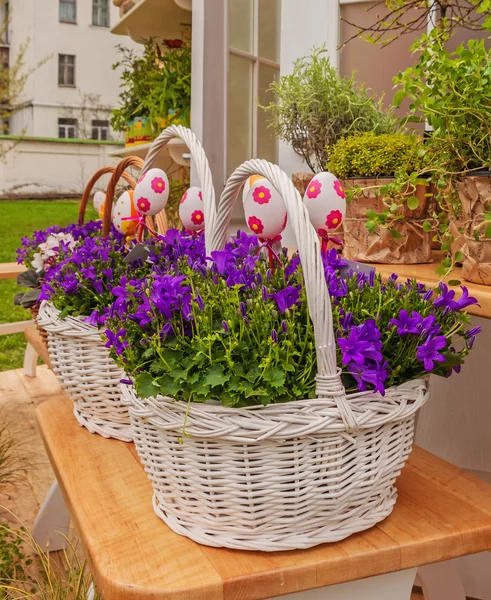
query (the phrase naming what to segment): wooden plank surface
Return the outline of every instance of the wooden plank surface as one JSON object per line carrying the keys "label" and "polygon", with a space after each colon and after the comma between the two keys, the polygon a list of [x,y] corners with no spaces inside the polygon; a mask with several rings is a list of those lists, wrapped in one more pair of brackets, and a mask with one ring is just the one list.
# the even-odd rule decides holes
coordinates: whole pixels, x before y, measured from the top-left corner
{"label": "wooden plank surface", "polygon": [[24,329],[24,334],[26,341],[32,345],[43,362],[51,368],[49,352],[39,333],[35,324]]}
{"label": "wooden plank surface", "polygon": [[16,278],[18,274],[25,271],[27,269],[23,265],[19,265],[14,262],[10,263],[0,263],[0,280],[5,279],[9,279]]}
{"label": "wooden plank surface", "polygon": [[354,580],[491,549],[491,486],[417,447],[398,481],[399,499],[392,515],[376,527],[335,544],[326,544],[309,550],[268,553],[237,551],[201,546],[172,532],[153,512],[151,486],[138,459],[133,445],[90,434],[75,421],[69,399],[61,395],[52,398],[38,407],[38,419],[47,450],[61,486],[99,588],[105,600],[256,600]]}

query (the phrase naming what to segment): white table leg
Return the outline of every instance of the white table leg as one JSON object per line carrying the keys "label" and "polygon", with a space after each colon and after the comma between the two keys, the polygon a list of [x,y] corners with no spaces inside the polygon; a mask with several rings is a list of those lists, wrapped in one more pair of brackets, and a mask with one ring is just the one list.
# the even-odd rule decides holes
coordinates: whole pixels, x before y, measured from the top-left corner
{"label": "white table leg", "polygon": [[24,375],[31,377],[36,377],[36,371],[38,355],[36,351],[33,346],[28,342],[25,350],[23,366],[24,370]]}
{"label": "white table leg", "polygon": [[463,584],[459,574],[456,569],[455,564],[445,562],[435,563],[418,568],[417,579],[422,588],[425,600],[465,600],[466,596]]}
{"label": "white table leg", "polygon": [[272,600],[410,600],[413,585],[416,573],[416,569],[409,569],[375,577],[369,578],[332,586],[277,597]]}
{"label": "white table leg", "polygon": [[67,541],[64,536],[68,535],[70,516],[67,508],[59,485],[56,478],[42,504],[34,522],[33,535],[35,542],[43,549],[49,546],[49,551],[57,551],[66,547]]}

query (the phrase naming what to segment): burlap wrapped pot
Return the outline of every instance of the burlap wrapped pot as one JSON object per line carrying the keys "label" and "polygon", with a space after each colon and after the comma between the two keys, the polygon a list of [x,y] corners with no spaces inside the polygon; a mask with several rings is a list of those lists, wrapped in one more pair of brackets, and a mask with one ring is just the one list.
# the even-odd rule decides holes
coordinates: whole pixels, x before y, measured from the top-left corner
{"label": "burlap wrapped pot", "polygon": [[[463,278],[469,281],[486,285],[491,285],[491,239],[485,239],[485,231],[491,222],[485,220],[485,213],[491,209],[491,171],[489,175],[477,175],[464,177],[458,183],[459,198],[462,204],[464,227],[464,238],[465,242],[462,250],[464,257],[462,274]],[[474,232],[477,232],[480,239],[476,241]]]}
{"label": "burlap wrapped pot", "polygon": [[394,180],[390,178],[373,179],[369,178],[350,178],[343,181],[343,186],[348,190],[358,186],[363,190],[360,196],[348,204],[344,225],[344,254],[347,258],[363,262],[394,264],[412,264],[427,263],[432,261],[431,241],[432,233],[423,231],[423,222],[427,219],[429,202],[426,196],[427,187],[423,185],[418,186],[416,194],[419,199],[419,207],[415,210],[404,209],[405,219],[392,227],[403,236],[398,240],[392,235],[390,230],[379,227],[372,234],[366,229],[367,211],[372,210],[378,213],[383,212],[384,208],[381,196],[376,197],[376,190]]}

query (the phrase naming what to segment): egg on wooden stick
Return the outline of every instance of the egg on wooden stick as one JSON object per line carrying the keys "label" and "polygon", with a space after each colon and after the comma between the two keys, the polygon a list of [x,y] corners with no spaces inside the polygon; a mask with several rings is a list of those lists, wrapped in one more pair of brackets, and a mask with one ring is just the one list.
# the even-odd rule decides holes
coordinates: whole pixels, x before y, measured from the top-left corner
{"label": "egg on wooden stick", "polygon": [[118,231],[126,236],[130,236],[135,235],[138,225],[139,220],[137,211],[134,202],[134,190],[127,190],[119,197],[114,206],[112,219],[114,226]]}
{"label": "egg on wooden stick", "polygon": [[202,191],[198,186],[192,186],[184,194],[181,199],[179,207],[179,217],[183,226],[188,232],[197,232],[202,231],[205,227],[205,218]]}
{"label": "egg on wooden stick", "polygon": [[100,210],[105,200],[106,196],[106,195],[103,191],[99,190],[97,191],[96,191],[93,197],[93,206],[95,210],[98,214],[100,214]]}
{"label": "egg on wooden stick", "polygon": [[346,214],[346,197],[340,181],[331,173],[327,172],[322,172],[315,175],[308,185],[303,198],[304,203],[308,211],[311,223],[321,238],[323,251],[327,250],[327,245],[330,240],[340,245],[341,241],[331,235],[339,229]]}
{"label": "egg on wooden stick", "polygon": [[134,200],[136,209],[141,215],[148,216],[156,215],[164,209],[167,203],[169,195],[169,183],[167,175],[163,170],[156,168],[152,168],[142,175],[138,181],[134,191]]}

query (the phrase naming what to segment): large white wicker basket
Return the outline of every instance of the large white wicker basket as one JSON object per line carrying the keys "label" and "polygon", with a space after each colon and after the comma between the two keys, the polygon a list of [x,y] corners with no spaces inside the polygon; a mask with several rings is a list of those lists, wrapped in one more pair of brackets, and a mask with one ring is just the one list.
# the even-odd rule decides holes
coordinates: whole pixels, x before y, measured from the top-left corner
{"label": "large white wicker basket", "polygon": [[[187,404],[162,396],[144,399],[137,397],[132,386],[122,385],[123,397],[128,404],[137,451],[153,485],[155,511],[171,529],[200,543],[231,548],[270,551],[306,548],[325,542],[333,542],[370,527],[390,514],[396,499],[394,484],[411,449],[416,411],[427,400],[427,381],[416,380],[388,390],[385,397],[369,392],[346,396],[336,363],[331,306],[321,258],[319,242],[299,195],[286,175],[277,167],[261,160],[251,160],[237,169],[227,183],[219,204],[215,228],[209,240],[212,249],[221,249],[225,243],[228,222],[241,185],[250,174],[260,174],[269,179],[283,197],[294,229],[304,270],[309,309],[313,323],[317,350],[317,399],[251,408],[227,408],[217,403],[191,404],[187,415]],[[185,422],[186,437],[180,441]]]}
{"label": "large white wicker basket", "polygon": [[[50,302],[43,302],[38,317],[38,322],[48,333],[48,346],[53,369],[65,391],[69,393],[74,403],[74,412],[77,420],[91,432],[129,442],[133,440],[127,406],[121,402],[120,380],[124,374],[111,358],[98,329],[85,322],[85,317],[68,317],[60,320],[58,311]],[[196,166],[197,173],[203,187],[203,206],[206,224],[213,225],[216,212],[215,194],[210,168],[202,146],[192,131],[180,125],[173,125],[163,131],[151,146],[141,172],[143,174],[153,167],[159,153],[171,139],[179,137],[185,142],[189,149]],[[115,184],[128,164],[122,160],[116,169],[108,187],[108,198],[113,199]],[[110,208],[105,210],[104,231],[109,232]]]}

